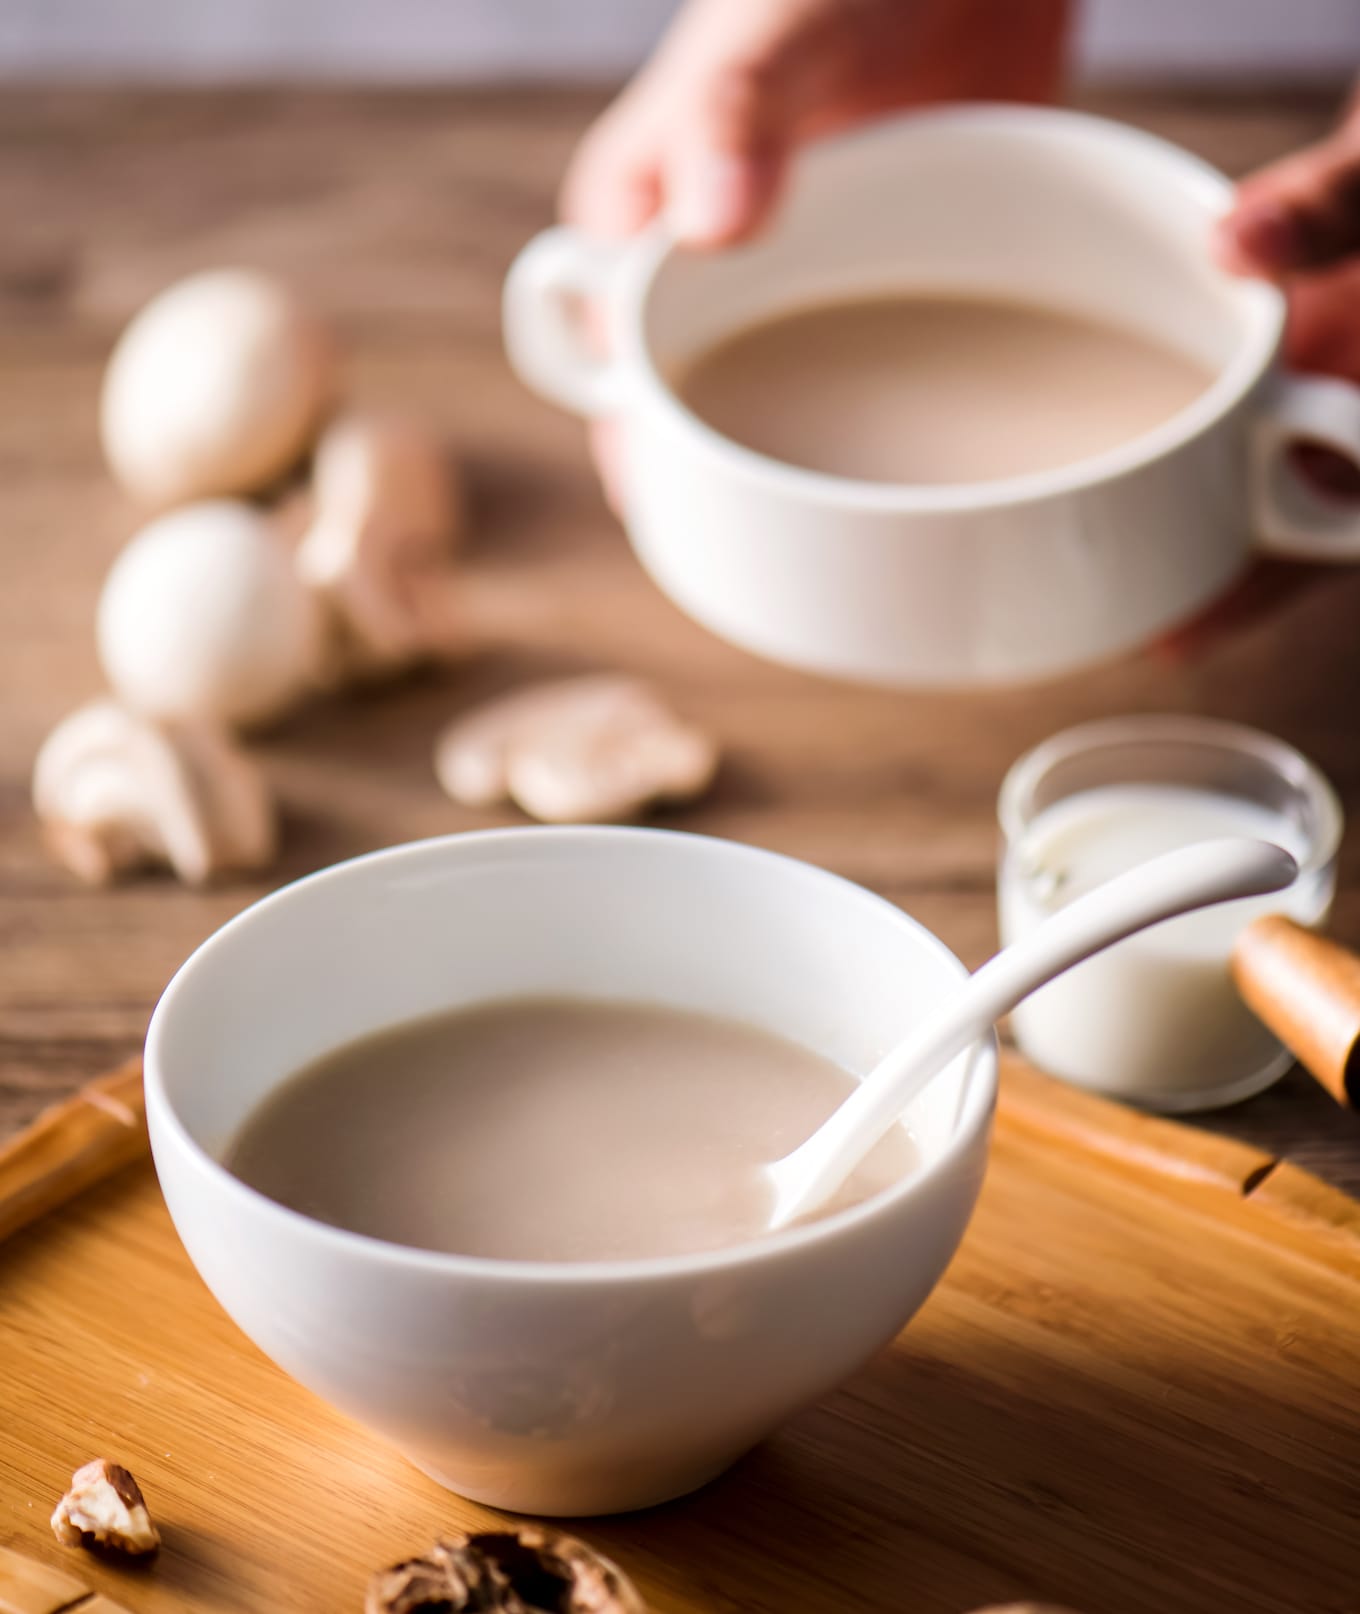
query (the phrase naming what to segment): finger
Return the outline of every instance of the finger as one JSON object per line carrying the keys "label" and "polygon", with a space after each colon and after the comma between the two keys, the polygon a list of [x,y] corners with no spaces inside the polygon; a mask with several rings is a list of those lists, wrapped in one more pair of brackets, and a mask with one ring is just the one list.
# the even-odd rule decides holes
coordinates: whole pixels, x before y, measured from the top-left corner
{"label": "finger", "polygon": [[1297,369],[1317,372],[1360,381],[1360,261],[1353,261],[1329,270],[1295,279],[1289,288],[1285,351],[1288,362]]}
{"label": "finger", "polygon": [[878,56],[873,47],[886,34],[899,43],[906,30],[901,0],[847,6],[846,0],[703,0],[696,0],[676,29],[673,48],[677,91],[672,107],[664,177],[667,219],[680,241],[699,247],[721,247],[749,237],[766,222],[780,195],[792,151],[801,140],[847,120],[854,100],[861,116],[869,115]]}
{"label": "finger", "polygon": [[719,70],[698,93],[696,105],[677,108],[670,153],[665,172],[667,221],[678,239],[688,245],[707,248],[725,246],[750,236],[764,223],[775,205],[785,171],[793,132],[783,87],[778,74],[757,63],[734,63]]}
{"label": "finger", "polygon": [[1314,587],[1328,576],[1328,568],[1296,562],[1267,560],[1256,563],[1234,587],[1197,616],[1163,636],[1153,647],[1154,658],[1177,666],[1196,659],[1224,639],[1238,633],[1278,612],[1294,598]]}
{"label": "finger", "polygon": [[559,198],[559,212],[564,221],[591,234],[608,238],[625,238],[638,232],[658,214],[662,200],[660,131],[655,117],[635,95],[627,94],[608,110],[584,138],[566,172]]}
{"label": "finger", "polygon": [[1360,115],[1354,113],[1331,138],[1268,167],[1239,185],[1233,210],[1219,223],[1214,248],[1221,264],[1232,272],[1274,277],[1324,268],[1360,250]]}

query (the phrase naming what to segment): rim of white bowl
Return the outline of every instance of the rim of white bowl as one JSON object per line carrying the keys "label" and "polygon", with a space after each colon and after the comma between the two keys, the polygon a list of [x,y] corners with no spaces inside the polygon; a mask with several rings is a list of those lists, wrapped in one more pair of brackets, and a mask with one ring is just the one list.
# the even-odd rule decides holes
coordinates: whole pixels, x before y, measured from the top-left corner
{"label": "rim of white bowl", "polygon": [[[746,447],[707,424],[681,400],[660,369],[642,333],[655,280],[679,248],[663,224],[644,234],[626,251],[624,277],[633,317],[621,322],[623,343],[652,404],[669,429],[717,455],[752,481],[805,500],[889,513],[924,513],[983,510],[1022,505],[1079,492],[1138,471],[1208,432],[1239,406],[1267,372],[1278,350],[1284,326],[1284,298],[1273,284],[1225,276],[1242,299],[1254,304],[1238,344],[1203,392],[1167,420],[1113,448],[1052,469],[969,483],[918,484],[869,481],[799,467]],[[1232,198],[1232,183],[1221,170],[1170,140],[1119,121],[1071,108],[981,101],[895,113],[812,145],[802,159],[810,166],[891,136],[904,126],[923,131],[952,126],[1021,137],[1047,130],[1077,131],[1092,144],[1124,150],[1160,168],[1213,216],[1226,212]],[[771,303],[770,316],[807,305]]]}
{"label": "rim of white bowl", "polygon": [[179,1116],[162,1079],[160,1047],[164,1024],[184,983],[232,934],[249,925],[260,912],[295,898],[302,889],[343,878],[357,868],[427,857],[441,849],[516,840],[604,841],[622,837],[693,846],[704,854],[776,863],[792,877],[843,888],[858,901],[882,908],[965,978],[968,972],[955,954],[933,932],[891,902],[851,880],[804,861],[758,847],[696,833],[636,826],[516,826],[432,837],[358,855],[294,880],[246,907],[202,942],[178,968],[160,997],[149,1023],[144,1052],[144,1085],[154,1153],[157,1131],[162,1129],[198,1174],[258,1212],[307,1229],[310,1237],[364,1258],[487,1280],[565,1286],[662,1280],[724,1271],[793,1256],[812,1245],[852,1234],[858,1226],[897,1210],[903,1201],[917,1196],[988,1128],[995,1106],[999,1075],[998,1047],[994,1031],[972,1046],[954,1135],[919,1170],[863,1202],[814,1221],[711,1251],[630,1259],[571,1262],[528,1261],[454,1254],[405,1245],[327,1224],[278,1202],[242,1181],[196,1140]]}

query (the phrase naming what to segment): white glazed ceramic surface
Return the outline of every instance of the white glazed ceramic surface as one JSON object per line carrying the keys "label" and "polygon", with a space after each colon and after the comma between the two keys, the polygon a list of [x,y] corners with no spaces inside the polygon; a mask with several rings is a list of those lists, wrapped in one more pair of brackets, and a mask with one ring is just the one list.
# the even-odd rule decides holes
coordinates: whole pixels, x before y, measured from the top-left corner
{"label": "white glazed ceramic surface", "polygon": [[[1124,126],[1064,110],[966,106],[912,114],[813,147],[802,159],[774,227],[752,246],[715,255],[678,252],[659,231],[619,247],[556,229],[528,245],[506,283],[506,339],[512,362],[529,384],[571,409],[620,421],[628,533],[646,567],[677,604],[722,636],[772,658],[839,676],[894,685],[990,683],[1055,675],[1144,643],[1218,594],[1245,565],[1252,545],[1322,560],[1360,555],[1358,518],[1311,497],[1290,470],[1284,448],[1301,435],[1360,458],[1360,391],[1344,382],[1277,372],[1284,303],[1275,288],[1224,276],[1210,265],[1209,232],[1231,196],[1227,179],[1177,147]],[[795,469],[744,449],[709,429],[677,401],[664,379],[679,360],[748,322],[813,301],[911,288],[1035,301],[1090,315],[1154,336],[1203,361],[1218,377],[1206,395],[1161,427],[1117,450],[1058,471],[974,485],[920,487],[868,484]],[[614,356],[602,360],[582,337],[570,311],[583,296],[607,311]]]}
{"label": "white glazed ceramic surface", "polygon": [[[997,1083],[992,1039],[963,1055],[908,1113],[924,1157],[920,1174],[862,1207],[728,1251],[642,1262],[563,1265],[500,1262],[413,1251],[328,1227],[274,1204],[232,1177],[216,1160],[252,1106],[281,1079],[326,1049],[384,1026],[462,1003],[537,992],[662,1002],[729,1016],[778,1031],[863,1074],[965,972],[939,941],[888,903],[808,865],[716,840],[655,831],[523,829],[453,837],[376,853],[307,878],[250,908],[202,946],[172,981],[153,1017],[145,1052],[148,1116],[157,1171],[176,1227],[199,1273],[241,1328],[294,1377],[395,1444],[426,1472],[458,1492],[510,1510],[570,1516],[642,1507],[700,1486],[795,1411],[832,1388],[899,1332],[928,1294],[957,1247],[980,1186]],[[592,1165],[607,1184],[609,1160]]]}

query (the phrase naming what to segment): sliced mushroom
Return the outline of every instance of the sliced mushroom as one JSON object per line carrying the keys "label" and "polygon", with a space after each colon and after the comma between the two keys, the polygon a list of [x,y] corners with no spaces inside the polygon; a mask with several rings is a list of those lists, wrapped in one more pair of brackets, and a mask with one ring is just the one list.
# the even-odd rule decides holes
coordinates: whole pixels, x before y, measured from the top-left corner
{"label": "sliced mushroom", "polygon": [[142,867],[168,865],[182,881],[196,886],[227,872],[258,870],[272,862],[277,844],[276,812],[261,769],[221,730],[205,724],[157,724],[108,699],[97,699],[69,715],[48,737],[35,762],[32,799],[53,853],[62,864],[87,883],[104,884]]}
{"label": "sliced mushroom", "polygon": [[495,700],[454,721],[438,739],[435,757],[436,774],[447,794],[464,805],[481,808],[512,798],[526,813],[546,822],[618,821],[632,816],[651,803],[692,799],[707,789],[717,768],[717,750],[710,738],[679,720],[651,689],[635,679],[607,674],[534,685]]}
{"label": "sliced mushroom", "polygon": [[388,675],[421,661],[447,655],[459,642],[460,605],[453,561],[461,525],[460,493],[453,464],[440,440],[417,422],[395,418],[348,416],[336,422],[321,438],[314,464],[312,490],[313,517],[298,546],[296,560],[299,575],[329,602],[335,626],[334,682],[344,683]]}

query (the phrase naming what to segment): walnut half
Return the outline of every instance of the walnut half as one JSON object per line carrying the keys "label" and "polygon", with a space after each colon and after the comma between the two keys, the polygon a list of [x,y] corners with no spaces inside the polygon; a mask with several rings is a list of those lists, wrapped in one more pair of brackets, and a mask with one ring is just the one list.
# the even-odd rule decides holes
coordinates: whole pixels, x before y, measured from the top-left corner
{"label": "walnut half", "polygon": [[160,1536],[148,1513],[140,1488],[128,1469],[104,1459],[94,1459],[75,1472],[70,1487],[51,1517],[53,1533],[64,1546],[96,1548],[133,1557],[147,1557],[158,1551]]}
{"label": "walnut half", "polygon": [[422,1608],[452,1614],[465,1610],[497,1611],[501,1614],[645,1614],[644,1606],[632,1583],[617,1567],[575,1538],[541,1526],[526,1526],[518,1530],[457,1535],[435,1544],[425,1555],[376,1573],[369,1584],[364,1614],[414,1614]]}
{"label": "walnut half", "polygon": [[1029,1602],[995,1605],[982,1609],[976,1610],[974,1614],[1074,1614],[1070,1609],[1056,1605]]}

